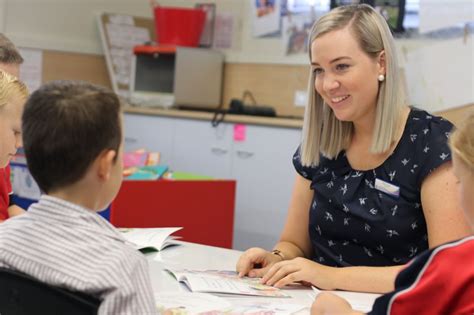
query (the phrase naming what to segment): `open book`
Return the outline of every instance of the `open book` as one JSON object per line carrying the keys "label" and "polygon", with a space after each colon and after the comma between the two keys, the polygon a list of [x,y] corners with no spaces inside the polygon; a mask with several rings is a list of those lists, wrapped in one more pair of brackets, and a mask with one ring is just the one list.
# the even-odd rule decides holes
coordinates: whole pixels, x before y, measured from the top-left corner
{"label": "open book", "polygon": [[291,297],[279,289],[271,286],[260,284],[260,279],[247,277],[239,278],[235,271],[213,270],[197,271],[199,270],[173,270],[168,268],[167,271],[179,281],[185,283],[188,288],[193,292],[210,293],[221,295],[241,295],[252,296],[275,297]]}
{"label": "open book", "polygon": [[181,227],[170,227],[168,228],[131,228],[119,229],[125,239],[130,242],[134,244],[137,249],[144,253],[160,251],[169,246],[175,245],[179,244],[173,241],[180,237],[170,235],[183,228]]}

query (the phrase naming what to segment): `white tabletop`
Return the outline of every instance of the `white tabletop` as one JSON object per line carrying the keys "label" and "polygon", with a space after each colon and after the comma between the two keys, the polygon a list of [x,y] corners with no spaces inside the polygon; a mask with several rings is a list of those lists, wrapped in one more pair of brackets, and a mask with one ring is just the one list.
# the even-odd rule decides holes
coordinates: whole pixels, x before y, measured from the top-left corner
{"label": "white tabletop", "polygon": [[[233,250],[203,245],[185,242],[180,242],[180,245],[168,248],[158,253],[151,254],[147,254],[150,270],[152,286],[155,294],[162,292],[181,292],[184,294],[189,291],[185,286],[177,281],[168,273],[162,270],[166,268],[181,269],[208,270],[235,270],[235,266],[238,259],[242,252]],[[309,313],[309,308],[313,300],[309,295],[313,295],[312,289],[307,287],[299,287],[296,289],[284,289],[284,292],[289,294],[291,298],[242,297],[224,297],[233,305],[245,305],[251,303],[270,303],[297,304],[306,306],[308,308],[298,313],[305,314]],[[338,291],[333,292],[349,300],[353,307],[366,311],[370,309],[374,301],[379,295],[373,294]]]}

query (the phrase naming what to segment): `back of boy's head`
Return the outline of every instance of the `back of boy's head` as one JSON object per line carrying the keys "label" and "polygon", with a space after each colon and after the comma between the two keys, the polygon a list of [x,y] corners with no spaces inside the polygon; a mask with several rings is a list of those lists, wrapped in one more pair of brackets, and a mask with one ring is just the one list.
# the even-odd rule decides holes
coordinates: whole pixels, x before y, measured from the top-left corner
{"label": "back of boy's head", "polygon": [[15,46],[4,34],[0,33],[0,63],[7,64],[22,64],[24,60]]}
{"label": "back of boy's head", "polygon": [[93,162],[103,151],[108,149],[115,150],[118,155],[122,137],[121,126],[121,102],[116,94],[104,88],[89,83],[77,81],[54,81],[44,85],[32,94],[25,105],[22,120],[23,144],[29,170],[38,185],[43,192],[48,193],[75,183],[81,179]]}

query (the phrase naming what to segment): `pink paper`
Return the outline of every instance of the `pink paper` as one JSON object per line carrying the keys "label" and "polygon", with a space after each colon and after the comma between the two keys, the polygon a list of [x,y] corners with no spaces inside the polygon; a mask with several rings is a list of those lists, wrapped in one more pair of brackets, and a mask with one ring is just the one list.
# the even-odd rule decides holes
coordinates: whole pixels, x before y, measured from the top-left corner
{"label": "pink paper", "polygon": [[123,160],[124,168],[145,166],[146,161],[147,159],[148,153],[144,152],[125,152],[123,158]]}
{"label": "pink paper", "polygon": [[234,141],[239,142],[245,141],[246,137],[246,125],[240,124],[235,124],[234,127]]}

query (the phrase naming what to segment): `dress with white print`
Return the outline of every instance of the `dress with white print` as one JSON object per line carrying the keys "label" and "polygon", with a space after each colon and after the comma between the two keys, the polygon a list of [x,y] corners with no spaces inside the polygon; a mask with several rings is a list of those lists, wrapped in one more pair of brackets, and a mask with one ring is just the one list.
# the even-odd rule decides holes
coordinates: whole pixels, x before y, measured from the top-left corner
{"label": "dress with white print", "polygon": [[[422,182],[434,169],[451,160],[451,154],[447,142],[452,126],[450,122],[421,110],[411,108],[404,132],[393,153],[377,168],[366,171],[352,169],[343,150],[334,160],[321,156],[319,167],[302,167],[298,148],[293,158],[293,162],[297,173],[311,181],[311,189],[315,191],[309,214],[309,234],[313,247],[313,260],[332,266],[383,266],[405,264],[416,254],[428,248],[427,228],[422,209],[420,192]],[[376,179],[383,181],[399,188],[399,196],[395,197],[382,189],[375,183]]]}

